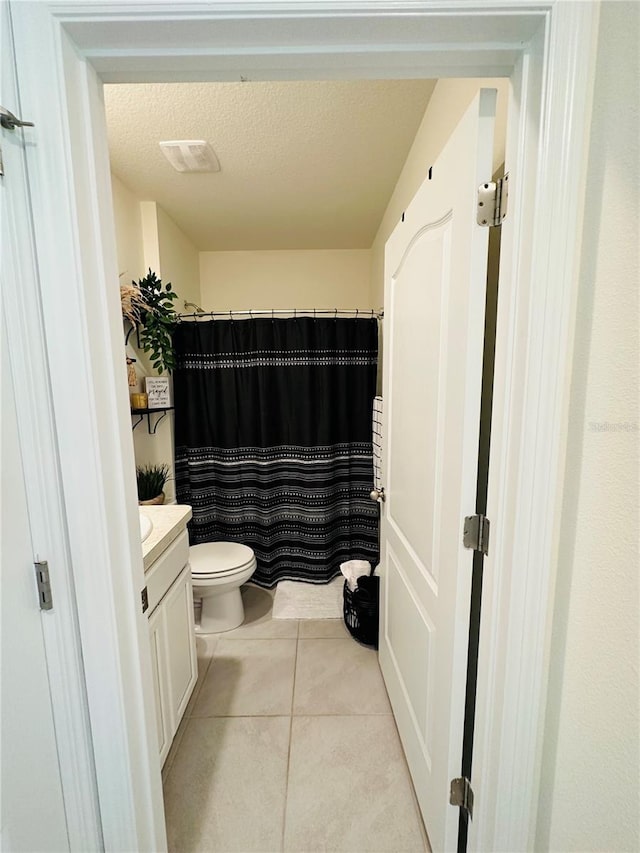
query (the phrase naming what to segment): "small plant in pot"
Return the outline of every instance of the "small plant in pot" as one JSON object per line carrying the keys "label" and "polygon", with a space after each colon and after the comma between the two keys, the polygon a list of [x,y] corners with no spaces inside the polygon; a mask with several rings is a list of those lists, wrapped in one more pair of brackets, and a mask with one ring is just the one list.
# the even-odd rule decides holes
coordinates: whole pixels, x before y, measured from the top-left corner
{"label": "small plant in pot", "polygon": [[136,466],[137,487],[139,502],[140,505],[156,505],[163,504],[165,498],[164,491],[164,487],[169,477],[169,467],[166,463],[159,465]]}

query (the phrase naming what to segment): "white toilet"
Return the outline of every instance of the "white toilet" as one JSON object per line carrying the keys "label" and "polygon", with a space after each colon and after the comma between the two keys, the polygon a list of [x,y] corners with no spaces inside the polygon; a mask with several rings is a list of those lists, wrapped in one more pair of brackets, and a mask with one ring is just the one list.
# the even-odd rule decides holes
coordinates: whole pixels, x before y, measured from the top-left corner
{"label": "white toilet", "polygon": [[249,579],[256,569],[256,558],[252,549],[242,544],[230,542],[213,542],[190,546],[189,553],[194,599],[202,599],[201,623],[195,629],[200,633],[218,633],[231,630],[241,624],[244,619],[244,609],[240,590],[240,586]]}

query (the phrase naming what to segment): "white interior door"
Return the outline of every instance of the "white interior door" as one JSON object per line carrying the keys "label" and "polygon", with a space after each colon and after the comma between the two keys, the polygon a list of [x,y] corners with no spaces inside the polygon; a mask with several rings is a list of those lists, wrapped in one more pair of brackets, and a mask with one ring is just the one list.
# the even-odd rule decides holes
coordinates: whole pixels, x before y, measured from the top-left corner
{"label": "white interior door", "polygon": [[[44,620],[52,616],[41,611],[33,560],[50,555],[37,554],[33,544],[34,518],[29,500],[17,404],[34,388],[14,386],[15,367],[25,360],[25,353],[8,344],[9,321],[5,308],[33,274],[33,258],[29,239],[31,223],[24,164],[24,141],[20,131],[0,128],[0,144],[5,174],[0,180],[1,259],[0,272],[1,301],[0,306],[0,410],[1,414],[0,471],[1,662],[0,667],[0,851],[35,851],[49,853],[70,850],[69,814],[66,808],[51,694],[50,667],[44,638]],[[0,0],[0,105],[19,116],[18,100],[7,3]]]}
{"label": "white interior door", "polygon": [[2,472],[0,501],[2,594],[1,601],[1,702],[0,709],[1,825],[0,850],[5,851],[63,851],[69,848],[43,637],[34,572],[27,506],[17,427],[13,389],[9,372],[5,330],[2,324],[1,383],[2,438],[0,463]]}
{"label": "white interior door", "polygon": [[385,258],[384,458],[386,497],[382,518],[380,662],[433,851],[456,850],[459,810],[448,804],[450,779],[460,777],[472,560],[472,553],[462,546],[463,517],[475,511],[488,237],[488,229],[476,225],[476,187],[491,179],[496,90],[482,90],[462,119],[387,243]]}

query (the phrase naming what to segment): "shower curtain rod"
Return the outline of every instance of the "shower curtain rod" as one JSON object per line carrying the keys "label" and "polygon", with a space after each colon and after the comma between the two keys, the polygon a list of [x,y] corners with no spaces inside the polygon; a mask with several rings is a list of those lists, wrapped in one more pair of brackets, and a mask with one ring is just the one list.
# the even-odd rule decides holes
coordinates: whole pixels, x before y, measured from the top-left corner
{"label": "shower curtain rod", "polygon": [[304,316],[331,315],[336,317],[346,315],[358,317],[374,317],[381,320],[384,315],[383,309],[376,311],[372,309],[292,309],[265,309],[218,311],[206,312],[193,303],[185,302],[184,307],[194,307],[194,312],[185,312],[178,315],[178,319],[198,319],[209,317],[232,318],[237,315],[250,317],[259,316],[270,316],[274,318],[278,315]]}

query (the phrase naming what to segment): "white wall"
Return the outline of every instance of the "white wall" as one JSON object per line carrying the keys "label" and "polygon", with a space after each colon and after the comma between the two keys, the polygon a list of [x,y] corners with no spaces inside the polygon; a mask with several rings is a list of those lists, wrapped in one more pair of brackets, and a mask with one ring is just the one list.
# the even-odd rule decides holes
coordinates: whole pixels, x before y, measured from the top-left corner
{"label": "white wall", "polygon": [[604,2],[601,11],[593,122],[590,134],[589,184],[576,329],[564,502],[562,514],[540,804],[536,849],[559,851],[635,851],[640,849],[639,813],[639,646],[638,465],[639,263],[639,82],[640,6],[634,2]]}
{"label": "white wall", "polygon": [[193,244],[162,208],[157,206],[157,221],[159,252],[159,268],[164,282],[171,282],[180,298],[175,304],[178,312],[183,311],[183,301],[198,303],[200,299],[200,283],[199,252]]}
{"label": "white wall", "polygon": [[142,227],[142,248],[144,263],[144,275],[151,269],[160,277],[160,253],[159,238],[158,215],[158,205],[153,201],[140,201],[139,204]]}
{"label": "white wall", "polygon": [[199,252],[194,245],[163,209],[160,205],[153,201],[136,201],[138,206],[141,225],[138,234],[141,241],[140,247],[143,259],[144,273],[150,268],[166,283],[171,283],[179,298],[175,303],[176,312],[183,311],[183,300],[197,302],[200,298],[200,287]]}
{"label": "white wall", "polygon": [[287,251],[219,252],[203,252],[200,256],[200,278],[202,307],[206,310],[227,310],[307,308],[361,308],[380,307],[382,303],[371,305],[370,298],[371,255],[369,250],[293,250]]}
{"label": "white wall", "polygon": [[504,161],[509,83],[506,79],[493,79],[442,79],[437,82],[424,116],[382,219],[371,249],[372,257],[371,302],[379,307],[383,304],[384,284],[384,253],[385,243],[400,219],[403,211],[427,176],[429,167],[434,163],[458,122],[480,88],[497,88],[498,98],[495,135],[494,172]]}
{"label": "white wall", "polygon": [[114,209],[119,273],[121,283],[128,284],[133,280],[137,281],[145,272],[143,252],[141,211],[139,201],[135,196],[116,176],[112,174],[112,194]]}
{"label": "white wall", "polygon": [[[124,274],[120,281],[128,283],[143,277],[150,267],[166,283],[170,281],[179,297],[174,304],[177,311],[181,312],[185,300],[198,303],[200,299],[199,276],[199,259],[197,249],[160,206],[153,201],[141,201],[113,174],[112,189],[119,267]],[[159,424],[156,434],[150,436],[146,417],[133,431],[134,452],[137,465],[168,463],[173,471],[174,447],[173,414],[169,413]],[[145,353],[135,347],[135,333],[130,336],[127,354],[136,358],[136,370],[139,380],[137,390],[144,391],[143,376],[155,374]],[[175,485],[172,478],[165,488],[166,499],[171,502],[175,497]],[[152,419],[152,429],[155,422],[155,415]]]}

